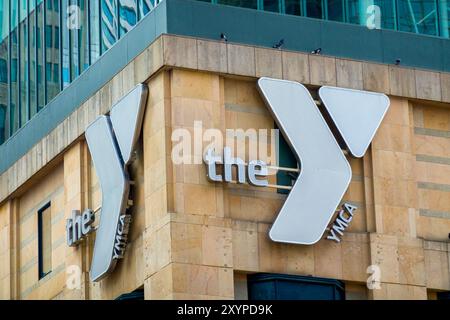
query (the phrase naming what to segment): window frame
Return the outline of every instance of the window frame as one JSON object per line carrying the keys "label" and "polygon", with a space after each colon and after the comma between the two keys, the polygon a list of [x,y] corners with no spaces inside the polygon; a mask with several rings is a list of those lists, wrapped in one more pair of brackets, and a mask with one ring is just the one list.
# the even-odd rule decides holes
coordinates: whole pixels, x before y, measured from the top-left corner
{"label": "window frame", "polygon": [[[38,276],[40,281],[42,279],[52,272],[51,267],[48,272],[44,272],[43,257],[43,215],[46,211],[47,209],[51,208],[51,201],[49,201],[43,206],[38,210]],[[51,228],[50,231],[51,233]]]}

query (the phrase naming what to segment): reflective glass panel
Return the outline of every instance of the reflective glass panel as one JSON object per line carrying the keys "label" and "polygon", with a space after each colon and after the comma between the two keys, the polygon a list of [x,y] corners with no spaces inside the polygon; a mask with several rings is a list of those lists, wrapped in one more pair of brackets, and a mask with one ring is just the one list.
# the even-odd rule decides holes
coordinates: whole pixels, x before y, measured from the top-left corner
{"label": "reflective glass panel", "polygon": [[137,21],[137,0],[119,0],[120,10],[120,37],[128,32],[136,25]]}
{"label": "reflective glass panel", "polygon": [[399,30],[416,33],[432,35],[438,35],[437,16],[437,8],[435,0],[423,0],[419,1],[403,0],[398,0],[398,4]]}
{"label": "reflective glass panel", "polygon": [[88,40],[89,36],[88,23],[89,14],[87,6],[88,5],[87,0],[79,0],[80,16],[78,32],[78,37],[79,59],[80,73],[87,69],[89,65],[89,51]]}
{"label": "reflective glass panel", "polygon": [[117,25],[117,8],[115,0],[101,0],[101,47],[102,53],[106,51],[112,47],[112,45],[118,40],[117,33],[118,30]]}
{"label": "reflective glass panel", "polygon": [[2,144],[8,136],[6,123],[7,117],[8,95],[8,63],[9,59],[8,55],[9,41],[9,0],[0,0],[0,144]]}
{"label": "reflective glass panel", "polygon": [[61,28],[62,32],[62,41],[61,45],[62,49],[62,78],[63,88],[67,87],[70,82],[70,66],[71,62],[70,53],[70,34],[68,26],[68,11],[69,0],[62,0],[61,10],[62,18],[62,24]]}
{"label": "reflective glass panel", "polygon": [[82,13],[81,12],[78,5],[77,0],[71,0],[69,9],[70,21],[69,26],[70,38],[71,60],[71,82],[80,74],[80,68],[79,35],[80,25]]}
{"label": "reflective glass panel", "polygon": [[300,15],[301,13],[301,1],[303,0],[285,0],[285,12],[286,14],[295,15]]}
{"label": "reflective glass panel", "polygon": [[218,0],[218,3],[221,4],[248,8],[257,9],[257,0]]}
{"label": "reflective glass panel", "polygon": [[156,1],[157,0],[138,0],[139,16],[139,20],[141,19],[154,8]]}
{"label": "reflective glass panel", "polygon": [[47,1],[54,4],[51,6],[47,5],[46,12],[46,75],[47,97],[47,101],[51,100],[60,92],[60,79],[59,75],[60,63],[60,39],[59,5],[57,1]]}
{"label": "reflective glass panel", "polygon": [[322,0],[306,0],[306,14],[308,17],[317,18],[321,19],[323,15]]}
{"label": "reflective glass panel", "polygon": [[[36,57],[37,49],[36,45],[37,41],[36,38],[37,34],[36,21],[36,15],[35,4],[33,0],[30,4],[29,24],[30,36],[30,98],[29,102],[30,106],[29,105],[30,111],[30,117],[34,116],[37,112],[37,80],[36,82],[37,76]],[[33,4],[31,7],[32,2]]]}
{"label": "reflective glass panel", "polygon": [[19,119],[18,115],[19,109],[19,99],[18,90],[19,70],[18,65],[19,54],[18,37],[19,39],[18,30],[18,18],[19,20],[18,1],[11,1],[11,28],[10,39],[11,51],[10,68],[11,72],[10,81],[10,110],[9,114],[10,120],[10,134],[16,131],[19,127]]}
{"label": "reflective glass panel", "polygon": [[90,14],[90,46],[91,64],[98,60],[100,53],[100,28],[99,5],[99,1],[90,1],[89,6],[90,4],[89,16]]}
{"label": "reflective glass panel", "polygon": [[45,9],[44,7],[44,3],[40,3],[36,8],[37,20],[37,56],[36,61],[37,59],[37,99],[38,111],[42,109],[46,105],[45,96],[45,78],[44,80],[45,72],[45,62],[44,58],[45,42],[45,38],[44,33],[45,29],[44,20],[44,13]]}
{"label": "reflective glass panel", "polygon": [[442,37],[449,38],[450,36],[450,1],[448,0],[441,0],[440,2],[439,0],[440,21],[440,34]]}
{"label": "reflective glass panel", "polygon": [[20,19],[19,30],[19,41],[20,73],[19,98],[20,102],[19,119],[19,128],[27,121],[28,111],[28,78],[29,74],[28,67],[28,41],[29,43],[28,34],[28,22],[27,15],[28,17],[27,6],[27,0],[20,0],[19,5],[20,14],[19,15]]}
{"label": "reflective glass panel", "polygon": [[342,22],[345,20],[345,16],[344,12],[345,6],[344,0],[328,0],[326,10],[327,8],[327,19],[333,21],[338,21]]}
{"label": "reflective glass panel", "polygon": [[278,12],[280,12],[280,6],[279,0],[265,0],[263,1],[264,9],[265,11]]}

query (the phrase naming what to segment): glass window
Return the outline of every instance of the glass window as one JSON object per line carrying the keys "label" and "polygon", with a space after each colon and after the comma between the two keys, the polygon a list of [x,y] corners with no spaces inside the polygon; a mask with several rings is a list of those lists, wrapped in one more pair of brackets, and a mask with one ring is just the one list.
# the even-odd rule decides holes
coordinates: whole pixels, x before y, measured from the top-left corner
{"label": "glass window", "polygon": [[248,8],[257,9],[257,0],[218,0],[218,3],[228,5],[241,7]]}
{"label": "glass window", "polygon": [[90,18],[90,52],[91,64],[98,60],[100,53],[100,30],[99,25],[100,27],[99,8],[99,1],[90,1],[90,6],[89,10]]}
{"label": "glass window", "polygon": [[[46,83],[47,101],[51,100],[59,93],[60,89],[59,75],[60,57],[60,49],[59,47],[60,43],[59,39],[60,35],[59,20],[59,5],[55,6],[54,2],[50,9],[47,5],[46,12],[46,38],[51,40],[46,41],[46,56],[45,54],[47,70],[46,75]],[[51,0],[46,2],[49,3],[53,1]],[[56,76],[54,75],[56,70]]]}
{"label": "glass window", "polygon": [[347,0],[347,22],[354,24],[361,24],[362,17],[361,14],[362,9],[364,1],[356,0]]}
{"label": "glass window", "polygon": [[[72,56],[71,57],[71,82],[80,74],[79,61],[80,63],[79,48],[79,38],[80,22],[81,20],[79,15],[78,17],[80,19],[73,21],[75,20],[70,19],[70,43]],[[78,7],[77,0],[71,0],[69,10],[70,17],[77,17],[76,13],[72,11],[74,7]],[[81,12],[78,13],[82,16]]]}
{"label": "glass window", "polygon": [[80,69],[80,73],[87,69],[89,65],[89,48],[88,44],[89,38],[88,22],[88,18],[89,13],[87,9],[87,0],[79,0],[80,13],[80,17],[78,33],[78,44],[80,61],[79,62]]}
{"label": "glass window", "polygon": [[263,2],[264,8],[262,8],[266,11],[275,12],[280,12],[280,5],[279,0],[264,0]]}
{"label": "glass window", "polygon": [[50,202],[38,211],[38,255],[39,275],[39,279],[44,277],[51,272],[52,264],[52,241],[51,206]]}
{"label": "glass window", "polygon": [[154,8],[155,4],[156,2],[156,4],[160,1],[154,0],[138,0],[139,16],[139,20],[141,19]]}
{"label": "glass window", "polygon": [[300,15],[301,13],[301,1],[303,0],[285,0],[285,13],[287,14],[296,15]]}
{"label": "glass window", "polygon": [[135,0],[119,0],[120,9],[120,36],[122,36],[132,29],[136,24],[137,22],[137,1]]}
{"label": "glass window", "polygon": [[117,30],[118,32],[117,25],[117,8],[115,0],[101,0],[101,49],[102,53],[110,49],[117,39]]}
{"label": "glass window", "polygon": [[19,25],[19,36],[20,42],[19,46],[20,68],[19,72],[20,72],[19,99],[20,103],[19,118],[19,128],[27,121],[28,113],[28,78],[29,74],[28,65],[28,45],[29,41],[28,36],[28,22],[27,15],[28,17],[27,6],[27,0],[20,0],[19,5],[20,14],[19,15],[21,21]]}
{"label": "glass window", "polygon": [[62,20],[61,19],[62,27],[61,25],[62,31],[62,41],[61,46],[62,44],[62,80],[63,88],[67,87],[70,83],[70,67],[71,63],[70,52],[70,34],[68,26],[68,5],[69,0],[62,0],[61,10]]}
{"label": "glass window", "polygon": [[9,51],[8,53],[9,45],[9,0],[0,0],[0,19],[1,17],[0,26],[0,144],[2,144],[5,140],[8,135],[6,131],[7,129],[6,123],[7,117],[8,93],[9,88],[8,85],[8,71]]}
{"label": "glass window", "polygon": [[37,75],[36,79],[37,83],[37,111],[41,110],[45,105],[45,84],[44,80],[45,70],[45,62],[44,58],[45,42],[44,44],[45,39],[44,32],[45,28],[44,21],[44,3],[40,3],[37,7],[36,11],[37,19],[37,37],[36,35],[37,43],[37,59],[36,57],[37,65]]}
{"label": "glass window", "polygon": [[378,6],[380,9],[381,19],[381,28],[395,30],[397,25],[396,20],[396,10],[395,1],[389,0],[375,0],[374,5]]}
{"label": "glass window", "polygon": [[344,15],[345,9],[345,4],[344,0],[328,0],[326,10],[327,8],[327,18],[328,20],[337,21],[343,22],[345,19],[345,13]]}
{"label": "glass window", "polygon": [[317,18],[321,19],[323,15],[322,0],[306,0],[306,14],[308,17]]}
{"label": "glass window", "polygon": [[440,2],[439,0],[440,21],[440,34],[442,37],[449,38],[450,36],[450,1],[448,0],[441,0]]}
{"label": "glass window", "polygon": [[424,0],[418,1],[402,0],[398,0],[399,30],[416,33],[432,35],[438,35],[436,0]]}
{"label": "glass window", "polygon": [[36,59],[37,49],[36,45],[37,41],[36,38],[37,34],[36,23],[36,12],[34,4],[30,8],[29,20],[30,40],[30,98],[29,103],[30,113],[30,117],[33,117],[37,112],[37,74]]}

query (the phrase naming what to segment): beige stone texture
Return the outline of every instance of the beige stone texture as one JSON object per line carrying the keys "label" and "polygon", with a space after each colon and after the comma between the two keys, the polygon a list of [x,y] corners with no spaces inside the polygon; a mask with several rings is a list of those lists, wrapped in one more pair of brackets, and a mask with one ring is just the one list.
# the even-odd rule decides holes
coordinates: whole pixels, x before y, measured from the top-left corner
{"label": "beige stone texture", "polygon": [[280,50],[270,49],[256,48],[255,51],[256,73],[256,77],[265,77],[278,78],[278,79],[282,78],[282,55]]}
{"label": "beige stone texture", "polygon": [[337,82],[336,69],[336,59],[331,57],[317,56],[311,55],[309,58],[310,68],[311,84],[316,85],[325,85],[336,86]]}
{"label": "beige stone texture", "polygon": [[337,86],[348,88],[357,89],[362,90],[364,86],[363,83],[363,64],[360,62],[353,61],[340,59],[336,59],[337,84]]}
{"label": "beige stone texture", "polygon": [[[0,299],[112,299],[142,287],[147,299],[234,299],[236,279],[248,273],[269,272],[340,279],[346,283],[350,297],[376,299],[426,299],[429,293],[450,289],[448,236],[450,219],[443,217],[450,209],[448,191],[450,172],[448,168],[450,119],[447,74],[301,53],[183,37],[165,35],[159,38],[4,173],[0,175]],[[202,156],[203,142],[187,154],[194,163],[178,165],[172,161],[172,151],[177,142],[172,135],[176,128],[192,136],[198,133],[195,121],[202,121],[203,129],[216,128],[224,133],[226,129],[274,129],[274,122],[257,89],[256,79],[265,76],[296,81],[312,87],[328,85],[390,93],[391,106],[364,159],[349,159],[353,174],[352,180],[343,198],[359,207],[340,244],[323,239],[311,246],[277,243],[269,239],[268,232],[286,198],[274,188],[260,188],[244,185],[208,182]],[[76,249],[65,245],[65,221],[73,209],[98,208],[101,204],[101,190],[83,135],[86,127],[136,84],[145,81],[150,87],[141,137],[137,147],[137,160],[129,168],[134,183],[132,191],[134,204],[130,212],[133,218],[126,255],[110,276],[98,283],[88,280],[95,235],[91,235]],[[37,276],[37,210],[49,200],[52,204],[52,273],[40,280]],[[81,267],[81,286],[77,291],[67,288],[67,267],[72,265]],[[381,290],[367,290],[368,269],[372,265],[380,266]],[[235,153],[247,161],[251,158],[245,148]],[[243,145],[248,148],[253,144],[248,138]],[[263,144],[269,151],[273,144],[269,141]],[[95,227],[101,218],[100,210],[96,215]],[[269,182],[276,184],[276,176],[270,176]]]}
{"label": "beige stone texture", "polygon": [[306,83],[310,83],[309,58],[308,55],[300,53],[287,51],[282,51],[283,76],[283,79],[295,81],[306,84]]}
{"label": "beige stone texture", "polygon": [[441,95],[441,81],[440,74],[436,72],[433,72],[418,70],[415,71],[416,81],[416,86],[417,98],[421,99],[432,100],[441,100],[442,96]]}
{"label": "beige stone texture", "polygon": [[365,90],[390,94],[390,84],[389,67],[385,65],[368,63],[363,63],[363,86],[364,90]]}

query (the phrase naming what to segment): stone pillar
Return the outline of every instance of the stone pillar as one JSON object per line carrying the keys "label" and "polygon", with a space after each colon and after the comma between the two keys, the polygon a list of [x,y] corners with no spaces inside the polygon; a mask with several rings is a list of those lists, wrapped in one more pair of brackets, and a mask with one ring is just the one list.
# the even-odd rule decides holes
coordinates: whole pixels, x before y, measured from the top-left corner
{"label": "stone pillar", "polygon": [[[87,170],[86,165],[86,146],[84,141],[78,142],[64,154],[64,168],[65,212],[65,220],[72,216],[72,210],[80,210],[81,213],[86,207]],[[83,243],[75,247],[66,246],[65,265],[67,270],[70,266],[72,271],[77,272],[75,268],[80,268],[81,274],[81,284],[80,288],[67,288],[67,282],[63,292],[64,299],[88,299],[87,283],[89,267],[86,262],[86,243]],[[65,275],[67,279],[68,274]]]}
{"label": "stone pillar", "polygon": [[406,99],[391,97],[391,106],[378,132],[373,141],[371,152],[373,177],[374,219],[374,233],[370,234],[371,264],[379,268],[381,279],[381,290],[369,290],[369,297],[376,299],[427,299],[425,275],[425,264],[422,240],[417,238],[416,228],[417,190],[415,175],[414,135],[414,126],[412,112],[412,107]]}
{"label": "stone pillar", "polygon": [[14,224],[12,212],[12,201],[6,201],[0,208],[0,300],[15,299],[15,285],[14,262],[15,250],[13,234]]}
{"label": "stone pillar", "polygon": [[[231,222],[224,218],[224,203],[222,186],[211,183],[207,180],[205,167],[202,162],[202,148],[194,149],[194,121],[202,121],[203,129],[212,128],[221,128],[224,124],[223,85],[218,75],[178,70],[172,70],[161,74],[149,82],[150,96],[144,123],[144,148],[146,208],[146,219],[147,227],[144,238],[146,257],[146,272],[145,289],[146,299],[178,299],[233,298],[233,262]],[[190,133],[192,152],[192,164],[173,164],[171,156],[172,146],[180,141],[171,142],[172,131],[178,129]]]}

